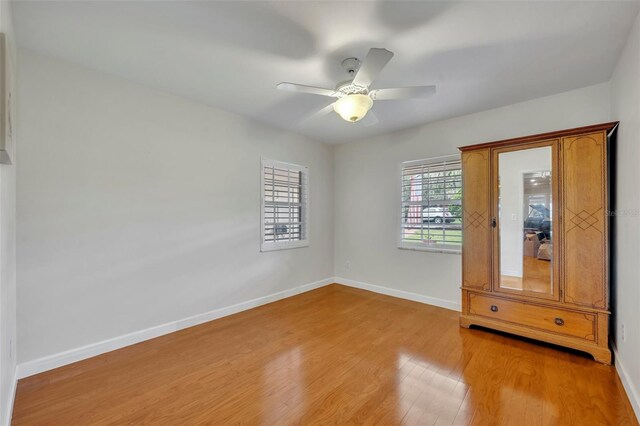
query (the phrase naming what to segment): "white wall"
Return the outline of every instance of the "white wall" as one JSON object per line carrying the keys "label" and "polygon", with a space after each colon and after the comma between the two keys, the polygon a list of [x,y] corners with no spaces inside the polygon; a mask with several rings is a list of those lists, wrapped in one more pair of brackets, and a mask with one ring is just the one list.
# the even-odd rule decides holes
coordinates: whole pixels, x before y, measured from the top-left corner
{"label": "white wall", "polygon": [[[20,50],[19,154],[23,159],[18,168],[18,330],[20,363],[138,330],[195,315],[333,276],[333,148],[294,134],[259,125],[241,117],[64,62]],[[310,166],[310,247],[260,254],[260,156]]]}
{"label": "white wall", "polygon": [[[336,199],[335,234],[336,275],[353,280],[428,296],[460,305],[461,259],[459,255],[403,250],[397,248],[399,202],[400,198],[399,163],[403,161],[454,154],[460,146],[604,122],[610,119],[609,84],[603,83],[598,85],[469,115],[432,123],[419,127],[340,145],[335,151],[335,195]],[[430,102],[439,102],[436,95]]]}
{"label": "white wall", "polygon": [[[16,363],[16,251],[15,221],[16,201],[16,155],[14,149],[12,161],[13,165],[0,164],[0,424],[4,425],[9,423],[14,391],[14,378]],[[14,59],[16,55],[10,5],[9,1],[0,1],[0,31],[6,34],[8,44]],[[14,132],[14,142],[17,137],[18,132]]]}
{"label": "white wall", "polygon": [[[611,82],[611,99],[612,119],[620,121],[617,140],[616,186],[616,210],[618,214],[614,220],[614,252],[613,263],[614,277],[612,285],[614,331],[613,338],[618,351],[617,368],[622,367],[627,380],[626,385],[627,391],[636,411],[636,415],[640,418],[640,265],[637,258],[640,251],[640,195],[638,189],[640,185],[640,174],[638,170],[638,164],[640,160],[640,14],[636,20],[624,50],[615,69]],[[622,327],[624,323],[626,338],[622,339]]]}

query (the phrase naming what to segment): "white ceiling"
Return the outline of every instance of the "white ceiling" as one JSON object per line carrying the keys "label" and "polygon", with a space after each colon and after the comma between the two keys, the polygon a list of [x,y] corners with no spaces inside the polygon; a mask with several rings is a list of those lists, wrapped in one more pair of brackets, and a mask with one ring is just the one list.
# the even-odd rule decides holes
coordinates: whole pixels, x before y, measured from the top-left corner
{"label": "white ceiling", "polygon": [[[330,143],[338,143],[595,84],[609,79],[639,7],[639,1],[563,2],[397,2],[364,1],[352,2],[307,1],[270,2],[110,1],[79,1],[75,2],[19,0],[12,5],[19,46],[81,64],[215,106]],[[330,98],[276,91],[275,86],[280,80],[331,88],[347,78],[339,63],[348,56],[363,57],[370,47],[385,47],[396,54],[371,88],[437,84],[437,94],[430,99],[376,102],[373,108],[380,123],[370,127],[346,122],[334,114],[305,122],[306,115],[332,102]]]}

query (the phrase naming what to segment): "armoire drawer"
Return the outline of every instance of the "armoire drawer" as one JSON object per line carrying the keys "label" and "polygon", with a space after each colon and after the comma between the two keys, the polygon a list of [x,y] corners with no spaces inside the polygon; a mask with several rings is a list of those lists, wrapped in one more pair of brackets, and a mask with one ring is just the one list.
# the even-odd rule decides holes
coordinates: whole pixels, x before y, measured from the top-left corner
{"label": "armoire drawer", "polygon": [[509,300],[469,292],[469,314],[537,329],[545,331],[592,341],[596,340],[597,318],[595,314],[564,310],[556,308]]}

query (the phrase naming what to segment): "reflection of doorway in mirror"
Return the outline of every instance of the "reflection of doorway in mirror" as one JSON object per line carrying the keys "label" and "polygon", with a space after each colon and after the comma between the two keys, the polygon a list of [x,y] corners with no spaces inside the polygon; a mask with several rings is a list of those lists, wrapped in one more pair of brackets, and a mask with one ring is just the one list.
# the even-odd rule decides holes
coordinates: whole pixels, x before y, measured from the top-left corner
{"label": "reflection of doorway in mirror", "polygon": [[500,262],[500,287],[507,289],[549,294],[552,290],[552,254],[553,250],[552,223],[552,178],[551,163],[552,158],[550,146],[532,149],[499,153],[499,189],[500,197],[499,204],[501,257]]}

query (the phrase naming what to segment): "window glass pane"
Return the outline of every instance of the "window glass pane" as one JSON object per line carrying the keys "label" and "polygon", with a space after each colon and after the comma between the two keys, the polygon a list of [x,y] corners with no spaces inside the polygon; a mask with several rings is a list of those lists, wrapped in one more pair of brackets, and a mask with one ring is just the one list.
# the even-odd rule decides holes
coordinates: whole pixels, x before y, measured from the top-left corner
{"label": "window glass pane", "polygon": [[403,164],[401,188],[402,199],[401,214],[401,247],[428,248],[459,251],[462,243],[462,178],[460,161],[458,157],[445,160],[447,161],[428,160],[418,163],[412,162]]}
{"label": "window glass pane", "polygon": [[307,187],[307,178],[305,172],[301,171],[299,166],[281,163],[263,165],[263,204],[262,208],[263,216],[263,249],[265,244],[270,244],[274,247],[281,244],[284,248],[287,243],[302,242],[306,241]]}

